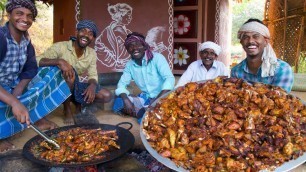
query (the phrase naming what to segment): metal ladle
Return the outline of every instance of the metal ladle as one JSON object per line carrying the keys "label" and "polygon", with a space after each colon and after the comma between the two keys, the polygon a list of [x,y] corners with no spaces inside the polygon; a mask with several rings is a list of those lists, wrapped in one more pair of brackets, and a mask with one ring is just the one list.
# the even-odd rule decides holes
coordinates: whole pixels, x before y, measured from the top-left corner
{"label": "metal ladle", "polygon": [[31,128],[41,136],[49,143],[53,145],[55,149],[60,149],[60,148],[59,144],[48,136],[34,125],[32,124],[30,124],[29,127]]}

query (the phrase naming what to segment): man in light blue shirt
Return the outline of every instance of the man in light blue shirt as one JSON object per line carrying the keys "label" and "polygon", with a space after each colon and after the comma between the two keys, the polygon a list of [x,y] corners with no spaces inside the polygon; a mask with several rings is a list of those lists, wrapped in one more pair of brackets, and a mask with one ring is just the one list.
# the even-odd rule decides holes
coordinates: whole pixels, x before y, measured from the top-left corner
{"label": "man in light blue shirt", "polygon": [[[123,113],[132,116],[137,117],[140,121],[145,111],[145,107],[149,106],[153,101],[162,95],[174,88],[175,79],[168,64],[168,63],[163,55],[158,53],[151,53],[149,45],[145,41],[145,37],[139,33],[133,32],[126,37],[125,44],[127,51],[131,56],[131,59],[126,65],[122,75],[119,81],[117,89],[116,88],[115,93],[118,97],[115,100],[113,108],[113,111],[117,113]],[[132,96],[127,89],[127,87],[133,79],[142,92],[142,93],[137,96]]]}

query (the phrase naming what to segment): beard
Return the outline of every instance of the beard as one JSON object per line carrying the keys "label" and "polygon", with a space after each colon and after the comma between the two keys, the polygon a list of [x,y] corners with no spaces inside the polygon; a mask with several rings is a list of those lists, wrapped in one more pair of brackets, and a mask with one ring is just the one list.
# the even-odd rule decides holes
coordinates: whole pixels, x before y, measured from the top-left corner
{"label": "beard", "polygon": [[89,38],[85,37],[78,37],[77,40],[78,45],[82,48],[86,48],[91,42],[91,40]]}

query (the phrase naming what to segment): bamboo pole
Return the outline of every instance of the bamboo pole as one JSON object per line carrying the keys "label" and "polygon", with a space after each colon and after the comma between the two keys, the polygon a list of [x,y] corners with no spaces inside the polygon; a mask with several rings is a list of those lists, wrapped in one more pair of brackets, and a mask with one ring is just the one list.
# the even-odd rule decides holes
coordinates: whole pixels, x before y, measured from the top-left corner
{"label": "bamboo pole", "polygon": [[284,23],[283,28],[284,26],[283,39],[283,49],[284,47],[283,53],[283,57],[285,57],[286,42],[286,35],[287,21],[287,0],[284,0]]}
{"label": "bamboo pole", "polygon": [[299,35],[297,49],[297,54],[296,52],[297,58],[295,60],[295,67],[296,65],[295,69],[295,73],[298,73],[298,63],[300,59],[300,57],[301,45],[304,34],[304,16],[300,19],[302,20],[301,22],[301,26],[300,30],[301,30]]}

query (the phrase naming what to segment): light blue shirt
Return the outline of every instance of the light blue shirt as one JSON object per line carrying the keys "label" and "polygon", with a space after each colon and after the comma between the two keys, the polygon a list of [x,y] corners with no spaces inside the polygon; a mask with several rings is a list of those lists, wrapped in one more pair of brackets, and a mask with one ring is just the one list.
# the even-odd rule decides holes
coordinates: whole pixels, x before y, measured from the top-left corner
{"label": "light blue shirt", "polygon": [[145,56],[142,60],[142,66],[140,66],[131,59],[126,65],[122,75],[117,86],[118,86],[114,93],[118,96],[123,93],[130,94],[127,87],[133,79],[134,81],[141,91],[149,95],[150,98],[154,98],[158,96],[159,93],[163,90],[171,90],[174,88],[175,80],[168,63],[163,55],[159,53],[153,53],[154,57],[147,65],[146,58]]}

